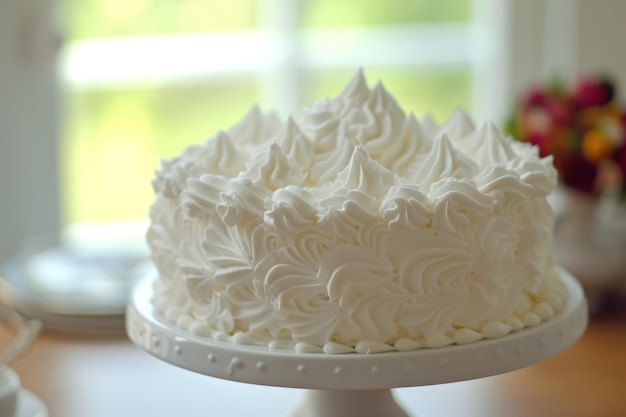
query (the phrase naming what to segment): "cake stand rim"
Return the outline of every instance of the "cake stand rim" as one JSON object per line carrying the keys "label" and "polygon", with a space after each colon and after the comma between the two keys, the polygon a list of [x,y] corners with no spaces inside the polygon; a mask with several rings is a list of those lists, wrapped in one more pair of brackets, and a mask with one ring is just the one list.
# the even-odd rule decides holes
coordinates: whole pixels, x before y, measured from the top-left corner
{"label": "cake stand rim", "polygon": [[384,389],[455,382],[491,376],[519,369],[544,360],[564,350],[580,338],[586,329],[588,318],[587,304],[581,284],[566,270],[559,268],[558,272],[567,289],[568,295],[565,307],[551,318],[533,327],[526,328],[497,339],[485,339],[465,345],[452,345],[440,348],[426,348],[405,352],[397,351],[371,354],[351,353],[346,354],[300,353],[290,350],[272,350],[264,346],[240,345],[207,337],[196,336],[167,322],[155,314],[151,301],[154,278],[146,278],[135,285],[129,298],[126,315],[126,332],[132,342],[154,356],[175,366],[205,375],[238,382],[272,386],[314,389],[347,390]]}

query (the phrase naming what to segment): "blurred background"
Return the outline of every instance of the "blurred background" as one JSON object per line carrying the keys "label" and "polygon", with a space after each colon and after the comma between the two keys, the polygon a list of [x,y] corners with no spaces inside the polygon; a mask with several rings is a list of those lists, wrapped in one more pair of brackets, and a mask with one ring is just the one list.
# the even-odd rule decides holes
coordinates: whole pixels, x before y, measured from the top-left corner
{"label": "blurred background", "polygon": [[622,55],[626,2],[615,0],[309,0],[81,0],[0,0],[0,260],[6,260],[44,235],[42,246],[53,246],[61,237],[97,247],[100,241],[119,248],[143,245],[148,210],[154,196],[150,184],[160,159],[174,157],[188,144],[201,142],[235,123],[257,102],[264,110],[277,109],[283,118],[317,99],[337,95],[359,67],[363,68],[371,85],[381,78],[403,108],[419,115],[430,113],[441,123],[458,106],[465,108],[479,124],[487,120],[503,125],[518,95],[531,84],[557,77],[567,82],[585,73],[608,73],[620,84],[626,84],[626,55]]}
{"label": "blurred background", "polygon": [[[205,415],[208,404],[220,415],[283,415],[293,402],[294,392],[209,379],[157,361],[131,344],[123,332],[127,294],[134,281],[151,273],[144,240],[148,211],[154,197],[150,183],[161,159],[178,155],[187,145],[205,140],[239,120],[256,102],[265,110],[276,109],[283,118],[317,99],[335,96],[361,67],[371,85],[380,79],[404,109],[420,116],[430,112],[441,123],[460,105],[480,124],[488,120],[504,127],[510,120],[519,98],[538,84],[549,84],[557,78],[564,86],[584,75],[608,75],[616,85],[614,101],[623,103],[626,86],[626,0],[0,0],[0,297],[22,313],[43,320],[46,330],[29,353],[15,364],[24,386],[42,399],[54,416],[164,415]],[[580,343],[552,360],[509,374],[467,382],[401,390],[399,398],[408,410],[424,416],[501,416],[574,417],[626,415],[626,405],[618,394],[624,390],[626,334],[623,314],[593,321]],[[574,192],[563,203],[578,213],[560,224],[556,252],[592,294],[597,289],[622,293],[622,313],[626,304],[626,205],[621,202],[601,211],[596,194]],[[608,149],[603,135],[594,135],[592,154],[598,158],[619,147],[626,169],[626,117],[622,113],[621,139]],[[553,116],[552,100],[530,110],[544,121]],[[607,222],[599,239],[592,219],[600,211],[602,218],[620,218],[622,222]],[[235,390],[247,401],[231,401]],[[605,107],[613,118],[616,108],[612,102]],[[9,339],[7,332],[0,332],[0,343]],[[101,331],[106,337],[90,338]]]}

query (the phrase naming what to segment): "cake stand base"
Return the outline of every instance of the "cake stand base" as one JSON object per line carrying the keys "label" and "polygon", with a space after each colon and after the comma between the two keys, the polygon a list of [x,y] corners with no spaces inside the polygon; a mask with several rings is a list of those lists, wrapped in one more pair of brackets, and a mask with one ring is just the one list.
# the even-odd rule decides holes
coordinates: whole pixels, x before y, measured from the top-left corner
{"label": "cake stand base", "polygon": [[374,390],[307,390],[297,407],[286,417],[410,417],[407,413],[396,403],[390,389],[376,389]]}
{"label": "cake stand base", "polygon": [[235,381],[263,385],[309,389],[301,402],[288,417],[408,417],[395,401],[389,388],[430,385],[474,379],[508,372],[531,365],[557,354],[578,340],[585,330],[588,319],[587,305],[581,284],[565,270],[560,270],[560,276],[568,291],[567,305],[552,318],[532,327],[520,330],[498,339],[487,339],[464,345],[455,345],[434,349],[420,349],[409,352],[391,352],[372,354],[347,354],[299,353],[288,350],[272,350],[264,346],[239,345],[231,342],[196,336],[169,323],[155,313],[151,301],[153,294],[153,280],[147,279],[136,285],[129,301],[126,317],[126,330],[132,342],[158,358],[176,366],[209,376]]}

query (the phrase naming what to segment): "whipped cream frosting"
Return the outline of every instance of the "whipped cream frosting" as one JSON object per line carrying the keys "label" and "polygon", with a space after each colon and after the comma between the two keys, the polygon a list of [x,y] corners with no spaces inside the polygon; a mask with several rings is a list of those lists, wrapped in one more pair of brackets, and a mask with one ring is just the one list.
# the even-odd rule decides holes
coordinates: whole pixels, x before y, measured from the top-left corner
{"label": "whipped cream frosting", "polygon": [[361,70],[337,97],[312,103],[301,115],[283,120],[254,106],[241,122],[204,143],[188,147],[180,156],[164,162],[153,183],[156,195],[147,238],[159,276],[155,284],[154,306],[168,321],[195,334],[243,344],[259,344],[278,349],[294,349],[299,352],[367,353],[471,343],[484,338],[499,337],[550,318],[565,305],[565,290],[556,273],[552,252],[553,213],[545,197],[555,188],[557,175],[550,158],[540,158],[535,147],[512,140],[491,123],[476,127],[466,113],[458,109],[440,126],[429,116],[419,119],[412,113],[405,113],[380,82],[370,89]]}

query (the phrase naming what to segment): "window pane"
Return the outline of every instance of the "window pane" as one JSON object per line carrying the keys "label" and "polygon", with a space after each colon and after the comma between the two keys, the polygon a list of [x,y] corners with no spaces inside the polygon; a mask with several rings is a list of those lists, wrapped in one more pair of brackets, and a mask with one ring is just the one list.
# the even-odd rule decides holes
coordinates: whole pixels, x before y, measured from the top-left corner
{"label": "window pane", "polygon": [[94,1],[74,0],[62,0],[61,13],[65,31],[71,40],[153,34],[168,34],[186,32],[200,32],[254,28],[257,23],[256,0],[237,0],[233,2],[220,0],[98,0]]}
{"label": "window pane", "polygon": [[240,119],[257,99],[257,87],[254,78],[210,83],[128,88],[73,90],[66,95],[66,125],[62,149],[65,224],[126,220],[147,218],[149,206],[154,198],[150,184],[161,159],[177,155],[188,145],[211,137],[219,129],[226,129]]}
{"label": "window pane", "polygon": [[[370,85],[381,79],[403,108],[420,116],[431,112],[438,121],[445,120],[457,105],[469,108],[471,76],[466,40],[471,16],[471,0],[446,0],[435,2],[424,0],[370,0],[365,8],[358,0],[322,0],[296,2],[299,9],[286,11],[277,7],[281,2],[254,0],[95,0],[91,1],[61,0],[61,15],[69,45],[78,40],[69,51],[75,65],[66,67],[67,87],[65,102],[65,123],[61,153],[64,221],[65,225],[146,218],[153,196],[150,184],[160,159],[175,156],[186,146],[209,138],[219,129],[226,129],[241,118],[254,103],[260,103],[265,111],[276,108],[298,114],[298,104],[310,104],[313,100],[338,94],[359,67],[363,66]],[[293,35],[292,31],[256,31],[271,21],[284,30],[292,25],[280,23],[285,19],[297,22],[300,35],[298,48],[290,48],[289,40],[281,37]],[[439,22],[453,25],[419,25]],[[117,38],[103,43],[102,38]]]}
{"label": "window pane", "polygon": [[471,0],[369,0],[366,4],[359,0],[317,0],[309,2],[301,2],[304,9],[302,22],[303,26],[355,26],[418,23],[453,21],[470,21]]}

